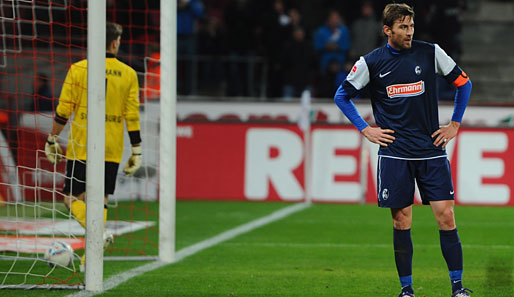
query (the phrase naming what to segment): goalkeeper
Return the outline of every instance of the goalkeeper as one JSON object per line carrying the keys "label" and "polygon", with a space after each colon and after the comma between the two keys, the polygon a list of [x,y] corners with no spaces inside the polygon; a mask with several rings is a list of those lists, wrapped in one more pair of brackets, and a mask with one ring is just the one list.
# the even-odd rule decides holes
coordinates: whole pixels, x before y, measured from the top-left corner
{"label": "goalkeeper", "polygon": [[[133,175],[139,168],[141,164],[141,144],[139,115],[138,82],[136,73],[133,69],[116,58],[119,49],[122,30],[120,25],[112,23],[107,23],[106,30],[106,90],[105,143],[105,174],[104,225],[107,218],[107,207],[108,195],[114,193],[117,174],[123,151],[124,131],[124,122],[126,123],[132,147],[132,155],[124,168],[125,175]],[[65,195],[64,203],[78,222],[85,228],[86,208],[85,182],[86,176],[87,130],[87,60],[83,60],[71,65],[63,85],[53,124],[51,133],[48,137],[45,149],[47,159],[54,164],[60,161],[62,151],[57,141],[59,135],[68,121],[73,115],[66,154],[66,177],[63,191]],[[104,247],[113,242],[113,237],[104,232]]]}

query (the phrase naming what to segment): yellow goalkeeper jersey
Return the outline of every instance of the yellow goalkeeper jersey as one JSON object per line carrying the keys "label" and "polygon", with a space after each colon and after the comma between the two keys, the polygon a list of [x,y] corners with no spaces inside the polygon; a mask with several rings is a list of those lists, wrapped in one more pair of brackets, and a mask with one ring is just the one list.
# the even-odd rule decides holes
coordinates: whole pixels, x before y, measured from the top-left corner
{"label": "yellow goalkeeper jersey", "polygon": [[[138,96],[139,88],[136,71],[114,57],[106,57],[106,104],[105,127],[105,161],[120,163],[122,158],[124,135],[124,121],[128,131],[140,131],[139,110],[139,101]],[[71,65],[63,85],[56,112],[58,117],[69,119],[73,115],[66,154],[66,159],[86,160],[87,150],[87,60],[83,60]]]}

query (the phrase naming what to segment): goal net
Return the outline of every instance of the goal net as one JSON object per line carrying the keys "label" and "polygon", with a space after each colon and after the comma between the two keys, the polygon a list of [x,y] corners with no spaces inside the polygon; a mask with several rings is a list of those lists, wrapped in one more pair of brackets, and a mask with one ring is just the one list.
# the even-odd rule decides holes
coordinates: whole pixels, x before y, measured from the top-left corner
{"label": "goal net", "polygon": [[[83,288],[84,277],[79,268],[80,259],[85,250],[84,230],[76,221],[63,203],[64,194],[62,190],[65,178],[65,161],[54,165],[46,159],[44,149],[47,136],[50,132],[63,82],[70,65],[87,57],[87,1],[59,0],[2,0],[0,4],[0,247],[0,288]],[[105,250],[105,260],[150,260],[158,257],[159,187],[158,169],[159,153],[159,115],[160,111],[159,94],[159,1],[107,1],[107,21],[119,23],[124,28],[118,59],[137,71],[140,88],[140,115],[143,150],[143,164],[133,177],[126,177],[121,170],[131,154],[130,142],[126,131],[123,157],[117,177],[115,194],[109,197],[108,218],[105,229],[114,235],[114,243]],[[63,242],[73,249],[72,263],[68,266],[49,265],[45,255],[54,242]],[[59,142],[65,152],[68,139],[69,122],[59,137]]]}

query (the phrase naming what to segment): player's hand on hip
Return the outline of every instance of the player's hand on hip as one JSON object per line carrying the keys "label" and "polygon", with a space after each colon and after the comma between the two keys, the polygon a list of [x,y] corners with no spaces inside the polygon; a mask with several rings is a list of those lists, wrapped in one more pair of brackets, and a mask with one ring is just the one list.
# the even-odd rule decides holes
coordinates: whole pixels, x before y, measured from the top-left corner
{"label": "player's hand on hip", "polygon": [[390,135],[394,133],[394,131],[390,129],[383,129],[379,127],[373,127],[369,126],[365,128],[360,132],[369,140],[369,141],[380,145],[381,146],[386,146],[391,143],[395,140],[395,136]]}
{"label": "player's hand on hip", "polygon": [[141,146],[132,146],[132,154],[125,166],[123,171],[127,176],[131,176],[134,175],[141,166],[142,160],[142,150]]}
{"label": "player's hand on hip", "polygon": [[433,138],[436,138],[433,143],[436,147],[441,145],[444,150],[448,144],[452,139],[456,137],[458,130],[460,126],[460,122],[451,121],[448,125],[442,126],[430,136]]}
{"label": "player's hand on hip", "polygon": [[55,135],[49,135],[46,142],[45,147],[45,153],[47,160],[53,164],[58,164],[62,159],[62,153],[63,153],[62,149],[58,143],[57,141],[59,136]]}

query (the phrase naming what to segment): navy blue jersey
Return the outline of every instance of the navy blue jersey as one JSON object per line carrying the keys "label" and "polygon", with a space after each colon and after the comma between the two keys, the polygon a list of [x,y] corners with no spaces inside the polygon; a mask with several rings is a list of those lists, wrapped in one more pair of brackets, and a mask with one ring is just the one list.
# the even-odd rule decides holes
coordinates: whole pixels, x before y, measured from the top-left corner
{"label": "navy blue jersey", "polygon": [[371,96],[373,112],[377,125],[383,129],[391,129],[396,132],[392,135],[396,138],[394,142],[385,147],[380,146],[379,155],[409,159],[426,159],[445,156],[445,151],[440,147],[434,146],[431,136],[435,131],[439,129],[438,102],[436,86],[436,76],[441,75],[450,83],[455,81],[463,72],[449,56],[437,45],[419,41],[413,41],[410,49],[398,52],[386,45],[375,50],[358,60],[342,86],[345,94],[350,98],[354,98],[364,87],[369,86]]}

